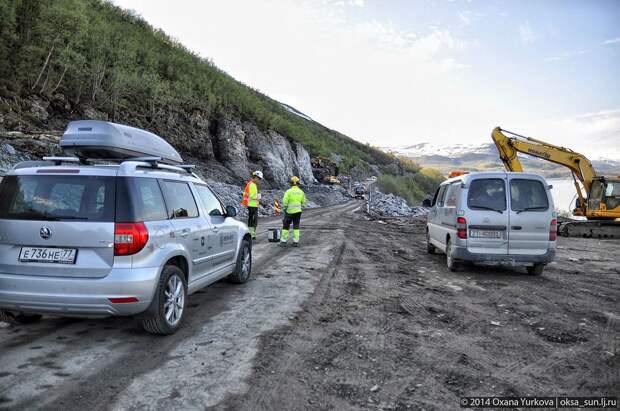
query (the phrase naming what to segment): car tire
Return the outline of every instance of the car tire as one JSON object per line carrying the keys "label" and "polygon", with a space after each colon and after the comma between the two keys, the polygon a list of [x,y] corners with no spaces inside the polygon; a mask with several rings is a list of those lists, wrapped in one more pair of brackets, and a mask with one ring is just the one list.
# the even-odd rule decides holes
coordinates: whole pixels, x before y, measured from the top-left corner
{"label": "car tire", "polygon": [[430,234],[427,230],[426,236],[427,246],[427,253],[431,254],[435,254],[436,250],[435,246],[430,242]]}
{"label": "car tire", "polygon": [[248,240],[244,239],[241,244],[238,254],[234,272],[228,276],[228,280],[232,282],[237,284],[241,284],[247,282],[251,274],[252,262],[252,251],[251,246]]}
{"label": "car tire", "polygon": [[172,334],[180,328],[186,310],[187,300],[187,285],[184,273],[179,267],[172,265],[166,265],[162,271],[152,304],[144,318],[142,323],[144,329],[148,332],[153,334],[166,335]]}
{"label": "car tire", "polygon": [[533,275],[540,275],[543,273],[545,266],[545,264],[540,263],[536,263],[532,266],[530,266],[526,267],[528,274]]}
{"label": "car tire", "polygon": [[454,260],[452,256],[452,244],[450,239],[448,239],[446,245],[446,260],[447,268],[452,272],[457,272],[459,268],[459,264],[455,261]]}
{"label": "car tire", "polygon": [[16,313],[11,311],[5,310],[0,310],[0,321],[5,322],[11,324],[21,325],[30,324],[39,321],[42,317],[42,315],[36,314],[29,314],[21,312]]}

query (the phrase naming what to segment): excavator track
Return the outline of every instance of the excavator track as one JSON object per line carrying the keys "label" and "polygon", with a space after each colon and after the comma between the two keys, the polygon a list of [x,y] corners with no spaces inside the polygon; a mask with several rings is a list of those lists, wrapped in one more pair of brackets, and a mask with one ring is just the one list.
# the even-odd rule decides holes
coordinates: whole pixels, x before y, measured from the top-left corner
{"label": "excavator track", "polygon": [[600,238],[611,238],[620,239],[620,222],[616,221],[594,221],[572,220],[567,220],[558,224],[558,234],[567,237]]}

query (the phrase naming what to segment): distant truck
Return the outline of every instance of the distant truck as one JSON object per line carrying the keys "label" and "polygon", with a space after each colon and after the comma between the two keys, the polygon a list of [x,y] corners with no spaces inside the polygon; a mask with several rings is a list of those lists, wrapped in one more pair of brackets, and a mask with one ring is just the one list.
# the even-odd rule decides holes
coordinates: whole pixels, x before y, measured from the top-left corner
{"label": "distant truck", "polygon": [[356,186],[354,190],[354,198],[357,199],[364,199],[365,197],[365,188],[362,186]]}

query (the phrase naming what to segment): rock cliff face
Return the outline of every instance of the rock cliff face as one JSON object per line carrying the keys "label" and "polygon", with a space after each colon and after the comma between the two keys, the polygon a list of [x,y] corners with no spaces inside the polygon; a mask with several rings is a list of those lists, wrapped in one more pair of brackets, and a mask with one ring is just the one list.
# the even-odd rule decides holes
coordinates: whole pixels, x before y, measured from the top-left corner
{"label": "rock cliff face", "polygon": [[[218,181],[240,185],[248,179],[252,170],[263,170],[266,188],[285,188],[291,175],[298,175],[305,185],[314,183],[309,154],[301,144],[273,131],[260,129],[254,125],[229,116],[216,115],[197,109],[176,108],[151,119],[146,123],[136,116],[127,115],[115,121],[147,129],[167,139],[181,154],[186,162],[197,164],[201,173],[206,177]],[[25,159],[36,159],[46,155],[61,154],[56,143],[68,121],[78,119],[91,119],[110,120],[109,115],[89,107],[72,107],[55,104],[37,97],[0,105],[0,169],[6,170],[15,162]]]}

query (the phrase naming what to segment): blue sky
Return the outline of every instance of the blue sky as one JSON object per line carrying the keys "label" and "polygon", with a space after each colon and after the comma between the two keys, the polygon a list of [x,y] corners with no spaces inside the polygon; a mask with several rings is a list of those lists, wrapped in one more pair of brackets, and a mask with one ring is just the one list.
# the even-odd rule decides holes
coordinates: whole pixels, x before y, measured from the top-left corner
{"label": "blue sky", "polygon": [[544,1],[416,0],[251,0],[203,1],[177,0],[171,13],[170,2],[163,0],[114,0],[117,5],[135,10],[154,26],[161,28],[241,81],[297,108],[326,125],[359,140],[380,146],[399,146],[428,141],[445,144],[490,142],[490,131],[495,125],[570,147],[592,157],[620,157],[620,1]]}

